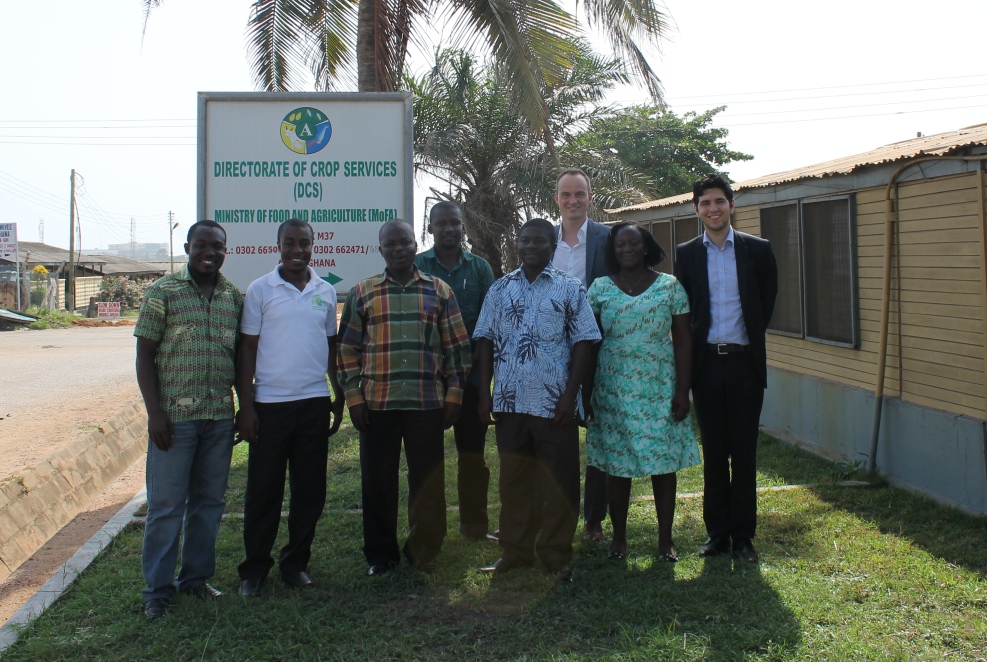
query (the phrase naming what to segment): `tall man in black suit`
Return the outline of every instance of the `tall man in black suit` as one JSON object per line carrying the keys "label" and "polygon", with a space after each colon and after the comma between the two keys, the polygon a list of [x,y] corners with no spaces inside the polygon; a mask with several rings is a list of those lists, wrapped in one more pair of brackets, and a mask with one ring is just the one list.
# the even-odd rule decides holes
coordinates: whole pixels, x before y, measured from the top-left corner
{"label": "tall man in black suit", "polygon": [[756,526],[756,451],[759,420],[766,383],[765,331],[772,314],[777,292],[777,267],[769,241],[733,230],[730,219],[735,207],[733,190],[721,176],[708,175],[693,185],[694,208],[705,229],[701,236],[677,246],[675,274],[688,294],[692,313],[693,357],[693,394],[704,453],[704,518],[708,536],[699,553],[704,557],[729,553],[732,541],[733,554],[752,563],[759,560],[752,543]]}
{"label": "tall man in black suit", "polygon": [[[593,197],[589,176],[580,169],[563,170],[558,179],[555,198],[560,210],[562,222],[556,229],[557,245],[552,264],[556,268],[578,279],[588,289],[595,279],[611,273],[604,259],[604,250],[609,228],[588,218],[588,212]],[[607,513],[606,473],[595,467],[587,465],[584,492],[584,533],[590,540],[599,541],[603,537],[602,522]]]}

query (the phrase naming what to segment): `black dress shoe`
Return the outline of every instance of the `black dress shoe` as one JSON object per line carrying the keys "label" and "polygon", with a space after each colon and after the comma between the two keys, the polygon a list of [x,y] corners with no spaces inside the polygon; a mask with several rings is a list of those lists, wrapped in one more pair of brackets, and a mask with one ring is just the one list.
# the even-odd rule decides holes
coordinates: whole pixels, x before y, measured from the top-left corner
{"label": "black dress shoe", "polygon": [[734,542],[733,551],[735,556],[751,563],[758,563],[759,559],[759,556],[752,543],[749,539],[742,539]]}
{"label": "black dress shoe", "polygon": [[572,583],[574,576],[574,572],[571,566],[566,565],[561,569],[554,573],[556,578],[558,582],[563,583]]}
{"label": "black dress shoe", "polygon": [[224,595],[223,592],[213,587],[209,583],[205,583],[188,590],[183,590],[182,592],[191,596],[206,600],[213,600],[221,598]]}
{"label": "black dress shoe", "polygon": [[730,542],[728,538],[708,538],[700,548],[699,555],[705,557],[717,556],[727,554],[730,550]]}
{"label": "black dress shoe", "polygon": [[371,565],[368,569],[366,574],[370,577],[379,577],[389,572],[393,569],[393,565]]}
{"label": "black dress shoe", "polygon": [[249,597],[257,597],[259,593],[263,580],[259,579],[245,579],[240,583],[239,592],[242,596]]}
{"label": "black dress shoe", "polygon": [[472,541],[477,542],[481,542],[498,543],[500,538],[496,535],[488,533],[484,533],[477,535],[465,534],[464,532],[464,536]]}
{"label": "black dress shoe", "polygon": [[314,588],[315,584],[314,582],[308,573],[304,571],[295,571],[293,572],[282,572],[281,575],[284,582],[289,585],[295,588]]}
{"label": "black dress shoe", "polygon": [[146,601],[143,608],[144,614],[149,620],[155,620],[164,616],[169,605],[169,600],[162,598],[153,598]]}

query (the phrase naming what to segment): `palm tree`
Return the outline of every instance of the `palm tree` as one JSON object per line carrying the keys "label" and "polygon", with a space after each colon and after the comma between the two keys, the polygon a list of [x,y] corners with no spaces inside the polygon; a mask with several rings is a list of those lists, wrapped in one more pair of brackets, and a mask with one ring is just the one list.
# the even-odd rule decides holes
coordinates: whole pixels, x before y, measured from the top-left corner
{"label": "palm tree", "polygon": [[[557,213],[553,195],[558,167],[543,132],[533,129],[509,88],[510,68],[499,62],[481,65],[467,52],[447,50],[437,53],[435,66],[423,76],[407,79],[406,86],[414,93],[415,171],[435,176],[446,184],[447,190],[431,190],[434,196],[463,203],[466,229],[473,251],[487,259],[498,276],[517,265],[515,238],[522,221],[536,214],[553,216]],[[559,83],[543,88],[539,96],[548,112],[547,131],[556,138],[559,162],[582,167],[592,175],[597,203],[607,207],[643,201],[639,179],[606,150],[595,151],[571,144],[569,140],[605,109],[596,107],[608,89],[628,79],[620,62],[594,56],[582,42],[572,42],[571,47],[578,55],[575,66],[563,72]]]}
{"label": "palm tree", "polygon": [[[423,27],[440,24],[450,28],[454,44],[489,53],[505,68],[512,89],[517,89],[526,117],[543,130],[549,113],[540,94],[543,87],[557,85],[579,54],[572,50],[572,38],[583,33],[575,17],[555,0],[254,0],[247,28],[250,60],[257,86],[264,91],[285,91],[296,89],[299,76],[306,70],[314,75],[318,89],[329,90],[351,83],[355,73],[360,92],[393,91],[401,84],[410,39],[422,39]],[[667,31],[666,17],[656,0],[581,0],[587,29],[597,29],[606,35],[617,59],[636,74],[656,102],[661,100],[660,82],[638,45],[642,39],[656,45]],[[145,13],[145,30],[150,12],[164,0],[141,0]]]}

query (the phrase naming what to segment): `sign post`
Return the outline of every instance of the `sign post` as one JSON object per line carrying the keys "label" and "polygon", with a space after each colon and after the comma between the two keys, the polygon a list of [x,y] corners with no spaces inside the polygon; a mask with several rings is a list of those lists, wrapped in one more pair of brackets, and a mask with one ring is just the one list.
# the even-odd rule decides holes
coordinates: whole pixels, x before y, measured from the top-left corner
{"label": "sign post", "polygon": [[21,288],[22,290],[21,275],[21,264],[19,259],[17,237],[17,228],[16,223],[0,223],[0,259],[12,260],[16,263],[17,293],[17,304],[18,312],[22,311]]}
{"label": "sign post", "polygon": [[272,270],[278,261],[277,226],[292,217],[310,222],[315,233],[311,266],[342,295],[361,279],[382,271],[384,264],[378,248],[378,230],[383,223],[396,217],[413,222],[412,95],[406,92],[369,94],[331,93],[199,93],[197,210],[199,219],[213,219],[227,231],[227,256],[222,273],[243,291],[255,279]]}

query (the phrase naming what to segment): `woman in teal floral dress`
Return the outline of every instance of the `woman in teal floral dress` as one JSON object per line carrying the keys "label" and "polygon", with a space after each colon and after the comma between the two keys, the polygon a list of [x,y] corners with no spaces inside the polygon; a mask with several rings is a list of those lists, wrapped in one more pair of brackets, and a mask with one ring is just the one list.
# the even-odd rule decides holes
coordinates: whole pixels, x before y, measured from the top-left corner
{"label": "woman in teal floral dress", "polygon": [[677,479],[675,471],[700,463],[699,448],[688,417],[690,408],[691,344],[689,303],[685,291],[674,277],[650,269],[664,259],[664,252],[649,232],[637,225],[625,222],[612,227],[605,248],[605,259],[615,275],[595,280],[587,294],[604,336],[596,357],[593,384],[583,392],[588,401],[588,464],[606,472],[608,497],[613,536],[608,557],[622,560],[627,554],[626,527],[632,478],[651,476],[659,525],[658,557],[668,561],[678,560],[672,536]]}

